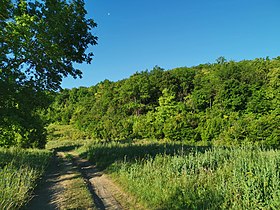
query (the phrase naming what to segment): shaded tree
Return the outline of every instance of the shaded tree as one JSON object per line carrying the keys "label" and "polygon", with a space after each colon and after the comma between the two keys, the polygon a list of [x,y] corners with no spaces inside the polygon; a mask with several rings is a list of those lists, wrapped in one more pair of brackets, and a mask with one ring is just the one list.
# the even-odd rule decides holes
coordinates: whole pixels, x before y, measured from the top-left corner
{"label": "shaded tree", "polygon": [[[0,112],[1,116],[0,127],[0,134],[4,135],[3,139],[7,139],[3,133],[9,133],[10,138],[14,144],[26,147],[33,146],[43,147],[44,143],[43,137],[41,142],[36,144],[36,140],[32,140],[29,145],[28,139],[30,139],[26,133],[36,130],[34,137],[40,139],[40,135],[43,136],[43,123],[37,115],[37,109],[46,108],[48,103],[47,91],[58,90],[63,77],[70,75],[74,77],[81,77],[82,72],[74,67],[73,63],[91,62],[93,54],[86,52],[87,46],[97,44],[97,37],[93,36],[91,32],[92,28],[96,27],[96,23],[91,19],[87,19],[83,0],[75,0],[71,1],[61,0],[49,0],[37,1],[19,0],[15,1],[7,0],[2,0],[0,10],[0,88],[1,92],[0,99]],[[40,128],[24,125],[31,125],[31,121],[36,121],[38,125],[42,125]],[[25,141],[25,145],[21,145],[20,141]],[[7,143],[0,142],[0,145],[6,145]]]}

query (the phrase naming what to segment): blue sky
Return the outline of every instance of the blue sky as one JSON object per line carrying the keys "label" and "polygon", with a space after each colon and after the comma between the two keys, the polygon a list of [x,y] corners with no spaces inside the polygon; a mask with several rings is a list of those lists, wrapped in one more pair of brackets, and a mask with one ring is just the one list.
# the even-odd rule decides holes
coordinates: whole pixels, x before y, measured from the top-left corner
{"label": "blue sky", "polygon": [[275,0],[85,0],[88,16],[94,19],[99,26],[93,30],[93,34],[99,37],[98,45],[88,48],[95,54],[92,64],[88,65],[84,64],[78,66],[83,72],[83,79],[64,78],[62,88],[69,88],[83,86],[91,86],[105,79],[115,81],[126,78],[136,72],[152,68],[157,65],[165,69],[170,69],[183,66],[192,66],[204,63],[213,63],[219,56],[223,56],[227,59],[237,61],[245,59],[251,59],[268,56],[272,58],[280,56],[280,0]]}

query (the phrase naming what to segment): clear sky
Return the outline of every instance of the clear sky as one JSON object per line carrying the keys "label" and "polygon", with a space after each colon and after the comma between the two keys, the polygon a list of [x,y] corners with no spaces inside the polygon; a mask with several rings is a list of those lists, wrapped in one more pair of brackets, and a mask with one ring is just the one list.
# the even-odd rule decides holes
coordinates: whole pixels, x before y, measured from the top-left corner
{"label": "clear sky", "polygon": [[62,87],[69,88],[83,86],[91,86],[105,79],[115,81],[126,78],[138,71],[149,70],[157,65],[165,69],[170,69],[183,66],[192,66],[204,63],[213,63],[218,57],[223,56],[227,59],[236,61],[269,56],[271,59],[280,55],[280,0],[274,0],[85,0],[88,16],[94,19],[99,26],[93,30],[93,34],[99,37],[98,45],[90,48],[95,54],[92,64],[88,65],[84,64],[79,66],[83,73],[83,79],[77,79],[67,78],[63,80]]}

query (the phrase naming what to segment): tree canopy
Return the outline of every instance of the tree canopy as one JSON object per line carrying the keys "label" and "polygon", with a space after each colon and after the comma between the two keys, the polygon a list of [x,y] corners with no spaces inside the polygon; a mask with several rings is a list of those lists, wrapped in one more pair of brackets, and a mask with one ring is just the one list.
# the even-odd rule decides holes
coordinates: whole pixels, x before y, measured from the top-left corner
{"label": "tree canopy", "polygon": [[[40,118],[37,113],[39,109],[44,108],[48,105],[48,91],[59,90],[63,77],[70,75],[75,78],[83,76],[81,70],[74,67],[73,63],[81,63],[85,62],[90,63],[94,54],[86,51],[89,45],[93,45],[97,44],[97,37],[90,32],[97,24],[91,19],[87,19],[83,0],[75,0],[71,1],[63,0],[1,0],[0,15],[0,94],[0,112],[1,116],[0,123],[0,145],[18,145],[26,147],[33,146],[38,146],[42,147],[44,144],[43,126]],[[43,139],[40,141],[34,138]]]}
{"label": "tree canopy", "polygon": [[90,137],[109,140],[119,140],[135,138],[140,139],[150,138],[174,141],[185,141],[198,144],[231,145],[251,142],[256,144],[276,147],[280,147],[279,88],[279,80],[280,58],[247,60],[238,62],[228,61],[222,57],[212,64],[203,64],[189,68],[185,67],[165,71],[157,66],[151,71],[139,72],[124,80],[113,82],[107,80],[89,88],[84,87],[64,90],[58,93],[53,104],[50,119],[55,122],[74,125]]}

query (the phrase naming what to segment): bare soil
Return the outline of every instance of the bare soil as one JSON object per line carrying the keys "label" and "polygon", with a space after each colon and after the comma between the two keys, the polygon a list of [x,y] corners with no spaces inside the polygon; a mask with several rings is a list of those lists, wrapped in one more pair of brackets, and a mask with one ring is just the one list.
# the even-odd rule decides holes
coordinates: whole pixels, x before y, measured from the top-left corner
{"label": "bare soil", "polygon": [[47,171],[46,174],[41,181],[37,187],[35,191],[33,199],[29,203],[24,209],[31,210],[48,210],[59,209],[58,206],[59,201],[58,198],[58,194],[63,190],[60,184],[58,183],[62,180],[60,178],[61,174],[60,172],[62,167],[59,162],[59,160],[57,156],[55,156],[51,162],[50,166]]}
{"label": "bare soil", "polygon": [[32,210],[50,210],[63,209],[61,204],[64,202],[61,196],[68,180],[72,178],[78,170],[82,175],[85,184],[90,193],[95,205],[96,206],[89,209],[111,210],[134,209],[143,209],[142,207],[136,204],[135,200],[120,188],[106,175],[88,161],[79,157],[72,153],[68,153],[73,157],[71,162],[65,158],[66,153],[59,152],[55,157],[46,175],[35,191],[34,197],[25,209]]}

